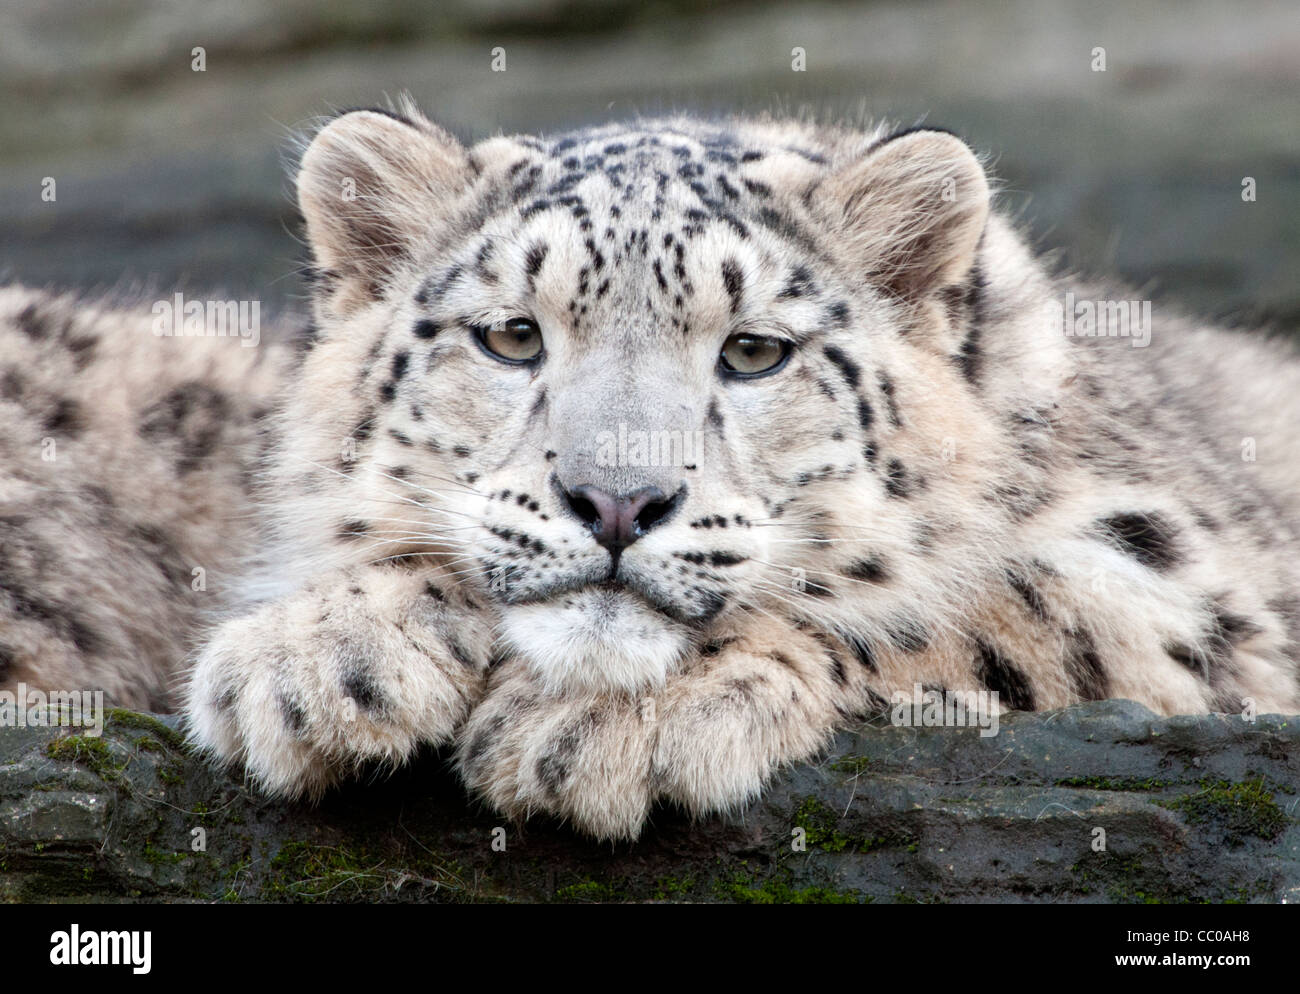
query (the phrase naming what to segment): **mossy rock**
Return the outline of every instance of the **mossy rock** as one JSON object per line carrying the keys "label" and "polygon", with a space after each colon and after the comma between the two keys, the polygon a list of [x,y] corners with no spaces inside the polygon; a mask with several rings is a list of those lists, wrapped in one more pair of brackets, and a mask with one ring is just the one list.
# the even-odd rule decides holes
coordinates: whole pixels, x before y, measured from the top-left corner
{"label": "mossy rock", "polygon": [[980,738],[976,729],[896,728],[880,717],[840,736],[820,761],[784,770],[759,801],[735,817],[694,820],[672,808],[659,808],[639,842],[600,846],[544,819],[517,827],[467,799],[442,756],[428,753],[387,779],[367,776],[328,795],[318,806],[270,801],[249,790],[240,776],[212,770],[186,746],[172,717],[110,711],[100,738],[81,729],[0,727],[0,901],[68,900],[338,903],[443,902],[951,903],[973,901],[1172,903],[1300,900],[1300,833],[1293,785],[1300,784],[1300,723],[1293,719],[1158,718],[1131,702],[1099,702],[1055,712],[1007,716],[997,737]]}

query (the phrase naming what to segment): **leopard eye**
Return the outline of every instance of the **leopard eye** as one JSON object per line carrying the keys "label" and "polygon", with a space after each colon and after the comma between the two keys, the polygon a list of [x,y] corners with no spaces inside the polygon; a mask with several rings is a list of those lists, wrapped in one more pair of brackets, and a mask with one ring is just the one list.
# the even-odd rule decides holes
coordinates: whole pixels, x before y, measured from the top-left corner
{"label": "leopard eye", "polygon": [[479,327],[477,333],[480,344],[492,357],[508,363],[526,363],[536,360],[543,351],[543,340],[539,327],[533,320],[526,318],[512,318],[499,327]]}
{"label": "leopard eye", "polygon": [[777,338],[741,333],[730,336],[724,343],[719,360],[722,369],[734,376],[745,378],[774,373],[783,366],[791,351],[791,343]]}

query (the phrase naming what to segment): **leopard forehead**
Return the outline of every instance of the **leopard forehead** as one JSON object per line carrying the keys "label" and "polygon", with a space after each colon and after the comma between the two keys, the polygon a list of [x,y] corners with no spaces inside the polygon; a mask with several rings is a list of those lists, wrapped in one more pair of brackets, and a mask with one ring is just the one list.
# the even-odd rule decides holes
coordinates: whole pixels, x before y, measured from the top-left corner
{"label": "leopard forehead", "polygon": [[550,140],[529,137],[495,138],[474,148],[469,163],[479,173],[478,198],[434,254],[438,261],[421,276],[415,303],[440,309],[449,317],[480,312],[492,301],[505,308],[527,299],[561,315],[569,333],[581,341],[604,334],[613,315],[658,337],[687,337],[696,331],[743,320],[763,305],[819,296],[815,272],[828,268],[827,248],[817,237],[810,195],[833,162],[837,146],[814,132],[766,129],[743,121],[721,126],[675,120],[606,127],[562,135]]}

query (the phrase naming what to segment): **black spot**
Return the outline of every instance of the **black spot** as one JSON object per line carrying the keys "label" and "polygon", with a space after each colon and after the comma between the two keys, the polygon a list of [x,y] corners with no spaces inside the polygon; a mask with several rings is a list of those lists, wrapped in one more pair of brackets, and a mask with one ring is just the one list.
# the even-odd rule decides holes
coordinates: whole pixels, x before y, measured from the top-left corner
{"label": "black spot", "polygon": [[717,567],[722,567],[736,565],[747,561],[748,557],[726,552],[713,552],[709,554],[708,561],[710,565]]}
{"label": "black spot", "polygon": [[166,438],[175,440],[178,449],[177,474],[183,475],[193,470],[216,449],[225,425],[231,418],[230,404],[224,394],[198,381],[188,381],[170,391],[162,398],[144,409],[141,414],[138,432],[144,438],[156,440]]}
{"label": "black spot", "polygon": [[277,703],[286,727],[295,734],[301,732],[306,723],[306,713],[298,703],[290,699],[286,694],[280,693],[277,697]]}
{"label": "black spot", "polygon": [[339,526],[336,533],[340,539],[347,541],[362,537],[368,533],[370,527],[368,522],[357,519],[343,521]]}
{"label": "black spot", "polygon": [[656,259],[653,264],[652,268],[660,290],[666,292],[668,289],[668,285],[662,269],[661,260]]}
{"label": "black spot", "polygon": [[874,414],[870,403],[864,398],[860,398],[858,405],[858,417],[859,423],[863,430],[869,430],[872,425],[874,418]]}
{"label": "black spot", "polygon": [[400,380],[406,373],[409,362],[409,353],[405,351],[399,351],[393,355],[391,370],[391,375],[394,380]]}
{"label": "black spot", "polygon": [[43,422],[44,430],[51,433],[58,433],[73,437],[77,436],[84,428],[84,423],[79,404],[71,399],[63,398],[56,403],[53,410],[47,415]]}
{"label": "black spot", "polygon": [[824,316],[825,323],[833,327],[841,328],[847,326],[850,314],[848,306],[844,301],[836,301],[827,306]]}
{"label": "black spot", "polygon": [[743,293],[743,278],[739,264],[733,258],[722,262],[721,273],[724,286],[730,300],[730,310],[733,315],[739,312],[742,303]]}
{"label": "black spot", "polygon": [[1194,674],[1208,682],[1209,678],[1209,670],[1208,661],[1204,653],[1195,651],[1188,645],[1184,643],[1164,643],[1163,648],[1167,655],[1176,662],[1185,667]]}
{"label": "black spot", "polygon": [[1065,667],[1078,698],[1087,701],[1105,700],[1110,697],[1109,677],[1101,661],[1091,634],[1085,630],[1076,629],[1066,632],[1067,642],[1065,660]]}
{"label": "black spot", "polygon": [[570,777],[573,757],[582,743],[586,731],[595,723],[588,718],[571,724],[551,745],[550,750],[538,759],[536,770],[537,777],[545,790],[554,797]]}
{"label": "black spot", "polygon": [[897,458],[888,460],[885,483],[888,494],[892,497],[903,498],[910,495],[910,485],[906,469],[903,463]]}
{"label": "black spot", "polygon": [[440,325],[435,321],[427,319],[421,319],[414,324],[413,331],[414,335],[419,339],[430,340],[437,336],[441,329]]}
{"label": "black spot", "polygon": [[692,592],[698,597],[698,609],[695,616],[697,622],[706,623],[712,620],[722,611],[726,604],[726,598],[717,592],[693,588]]}
{"label": "black spot", "polygon": [[838,367],[847,383],[852,387],[856,388],[860,382],[861,376],[860,367],[835,345],[826,345],[823,350],[827,358]]}
{"label": "black spot", "polygon": [[846,640],[851,650],[860,664],[870,672],[877,672],[878,668],[874,647],[864,636],[850,635]]}
{"label": "black spot", "polygon": [[39,312],[35,304],[30,304],[17,315],[15,320],[18,328],[31,338],[36,339],[44,338],[48,333],[49,329],[46,315]]}
{"label": "black spot", "polygon": [[977,383],[982,365],[981,341],[985,308],[984,304],[987,282],[980,267],[977,263],[971,272],[971,282],[965,294],[964,303],[967,313],[967,331],[956,359],[963,376],[973,384]]}
{"label": "black spot", "polygon": [[446,639],[446,642],[449,652],[456,661],[467,668],[472,669],[476,669],[476,664],[467,649],[458,641],[454,637]]}
{"label": "black spot", "polygon": [[882,370],[877,373],[878,386],[885,397],[887,418],[891,426],[897,427],[900,423],[900,417],[894,394],[894,386],[889,376]]}
{"label": "black spot", "polygon": [[1034,696],[1026,674],[993,648],[982,642],[976,642],[979,657],[977,677],[984,686],[999,695],[999,702],[1014,710],[1034,711]]}
{"label": "black spot", "polygon": [[66,330],[64,344],[73,355],[76,369],[84,369],[93,357],[95,348],[98,343],[98,339],[92,336],[82,336],[66,337]]}
{"label": "black spot", "polygon": [[371,673],[365,665],[355,661],[345,673],[341,685],[345,696],[350,697],[362,710],[373,711],[378,709],[382,701],[382,694]]}
{"label": "black spot", "polygon": [[888,579],[888,573],[880,557],[872,556],[851,563],[844,571],[845,575],[854,579],[877,583],[882,582]]}
{"label": "black spot", "polygon": [[1041,620],[1047,620],[1048,616],[1045,604],[1040,593],[1027,577],[1015,570],[1008,569],[1005,574],[1008,582],[1037,618]]}
{"label": "black spot", "polygon": [[1180,643],[1165,644],[1164,649],[1169,656],[1212,685],[1217,686],[1221,683],[1224,672],[1231,666],[1235,648],[1238,644],[1262,631],[1261,627],[1248,619],[1228,611],[1219,602],[1210,606],[1210,616],[1204,632],[1199,639],[1200,649]]}
{"label": "black spot", "polygon": [[1176,531],[1160,514],[1153,512],[1129,512],[1114,515],[1097,521],[1096,526],[1109,541],[1143,565],[1157,571],[1167,570],[1181,560],[1174,543]]}
{"label": "black spot", "polygon": [[828,585],[806,578],[803,582],[803,591],[811,596],[823,598],[828,598],[832,597],[836,594]]}
{"label": "black spot", "polygon": [[549,251],[549,245],[539,243],[533,245],[526,254],[524,262],[525,272],[531,283],[539,273]]}
{"label": "black spot", "polygon": [[706,415],[708,423],[721,434],[724,429],[724,419],[718,407],[716,397],[710,399],[709,405]]}
{"label": "black spot", "polygon": [[11,400],[19,399],[23,391],[25,384],[24,375],[14,366],[7,370],[2,378],[0,376],[0,398]]}
{"label": "black spot", "polygon": [[923,650],[929,645],[929,635],[916,619],[904,618],[895,621],[886,628],[886,635],[892,645],[904,652],[918,652]]}
{"label": "black spot", "polygon": [[805,266],[799,266],[792,270],[783,289],[778,294],[778,299],[799,298],[813,292],[812,274]]}

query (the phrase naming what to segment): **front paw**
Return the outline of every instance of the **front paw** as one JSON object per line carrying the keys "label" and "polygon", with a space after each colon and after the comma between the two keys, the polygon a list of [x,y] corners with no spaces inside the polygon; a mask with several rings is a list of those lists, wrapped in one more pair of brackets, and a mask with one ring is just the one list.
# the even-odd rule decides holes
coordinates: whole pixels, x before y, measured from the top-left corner
{"label": "front paw", "polygon": [[713,655],[701,657],[690,670],[669,683],[661,696],[653,765],[662,797],[697,815],[737,810],[755,798],[780,766],[809,758],[823,748],[849,708],[847,703],[863,694],[861,679],[840,649],[795,631],[764,632],[760,630],[730,642]]}
{"label": "front paw", "polygon": [[316,795],[366,762],[400,763],[422,743],[445,744],[483,691],[491,633],[485,624],[453,610],[441,593],[419,576],[394,570],[367,570],[338,575],[220,626],[201,651],[190,675],[186,710],[192,737],[201,748],[225,761],[242,762],[251,776],[269,793],[291,796]]}
{"label": "front paw", "polygon": [[577,694],[558,698],[544,696],[520,660],[510,660],[495,674],[490,691],[457,735],[457,765],[467,786],[502,813],[519,821],[537,814],[549,814],[602,841],[636,838],[648,816],[652,799],[653,722],[642,705],[621,695]]}

